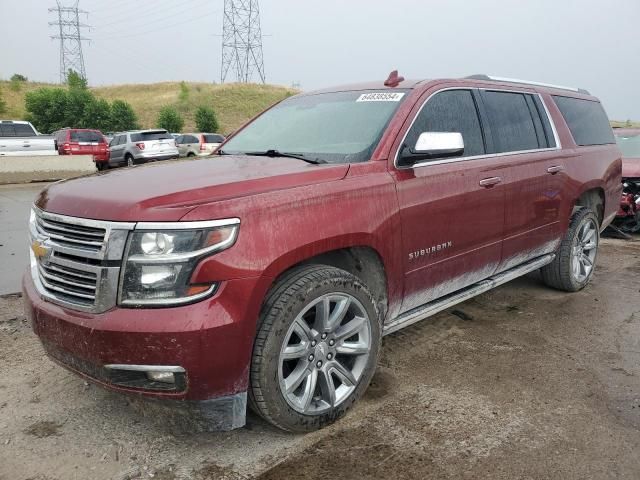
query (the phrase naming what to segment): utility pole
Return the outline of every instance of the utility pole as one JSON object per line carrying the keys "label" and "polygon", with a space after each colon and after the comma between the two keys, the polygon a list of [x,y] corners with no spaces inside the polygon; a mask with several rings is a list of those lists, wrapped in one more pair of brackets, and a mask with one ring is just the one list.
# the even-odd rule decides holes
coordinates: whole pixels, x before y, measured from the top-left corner
{"label": "utility pole", "polygon": [[50,39],[56,39],[60,40],[60,83],[66,83],[69,69],[76,71],[83,79],[86,79],[86,74],[82,49],[82,41],[90,39],[81,36],[81,29],[90,27],[80,22],[80,13],[88,16],[88,12],[78,9],[79,0],[75,0],[73,6],[66,6],[62,5],[61,0],[56,1],[57,6],[47,11],[57,13],[57,21],[49,22],[49,25],[57,27],[57,35],[51,35]]}
{"label": "utility pole", "polygon": [[263,60],[262,41],[258,0],[224,0],[224,9],[222,43],[222,56],[221,83],[225,82],[230,70],[235,74],[235,81],[242,83],[249,83],[255,73],[261,82],[265,84],[264,64]]}

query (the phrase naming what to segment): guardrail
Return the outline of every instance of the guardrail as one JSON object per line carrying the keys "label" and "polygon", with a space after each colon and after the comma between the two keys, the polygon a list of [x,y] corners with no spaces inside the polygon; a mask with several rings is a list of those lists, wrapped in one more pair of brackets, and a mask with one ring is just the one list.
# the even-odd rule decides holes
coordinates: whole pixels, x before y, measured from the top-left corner
{"label": "guardrail", "polygon": [[96,172],[96,168],[91,155],[60,155],[40,156],[0,156],[0,184],[23,183],[27,183],[35,181],[52,181],[80,176]]}

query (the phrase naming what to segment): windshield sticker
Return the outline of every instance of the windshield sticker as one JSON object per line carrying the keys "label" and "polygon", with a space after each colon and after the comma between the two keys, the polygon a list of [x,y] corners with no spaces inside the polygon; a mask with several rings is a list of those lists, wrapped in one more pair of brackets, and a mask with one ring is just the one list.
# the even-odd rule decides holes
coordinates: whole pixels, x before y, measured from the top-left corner
{"label": "windshield sticker", "polygon": [[378,92],[374,93],[361,94],[355,102],[398,102],[406,94],[399,92]]}

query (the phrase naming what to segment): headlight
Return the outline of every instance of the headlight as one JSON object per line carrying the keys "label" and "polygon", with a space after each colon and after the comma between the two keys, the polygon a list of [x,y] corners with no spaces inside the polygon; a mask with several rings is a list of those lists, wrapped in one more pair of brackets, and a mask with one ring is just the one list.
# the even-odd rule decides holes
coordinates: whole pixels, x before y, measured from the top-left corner
{"label": "headlight", "polygon": [[125,306],[165,306],[185,304],[208,296],[215,290],[216,284],[198,285],[190,285],[190,278],[197,264],[203,258],[230,247],[236,242],[239,226],[239,219],[230,219],[210,222],[188,222],[171,224],[166,226],[160,223],[150,224],[140,223],[129,236],[120,284],[119,303]]}

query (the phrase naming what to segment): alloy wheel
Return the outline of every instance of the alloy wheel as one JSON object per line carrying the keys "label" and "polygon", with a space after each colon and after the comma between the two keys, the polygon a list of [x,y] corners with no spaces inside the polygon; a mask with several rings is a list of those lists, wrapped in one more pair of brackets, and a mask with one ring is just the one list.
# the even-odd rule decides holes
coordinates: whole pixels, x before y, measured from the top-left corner
{"label": "alloy wheel", "polygon": [[289,405],[298,412],[313,415],[321,414],[335,407],[347,399],[356,388],[366,367],[371,348],[371,329],[370,320],[363,305],[354,297],[345,293],[330,293],[315,299],[302,309],[289,328],[282,345],[279,357],[279,383],[281,392]]}
{"label": "alloy wheel", "polygon": [[598,227],[592,219],[588,219],[578,230],[572,249],[571,269],[575,280],[580,283],[585,282],[591,274],[594,267],[598,243]]}

